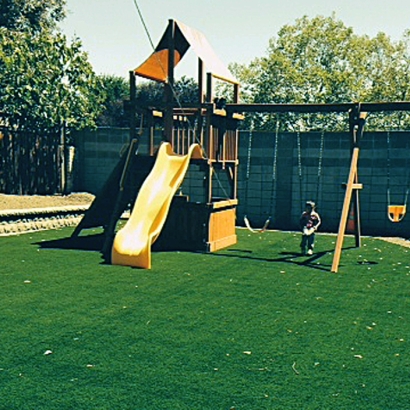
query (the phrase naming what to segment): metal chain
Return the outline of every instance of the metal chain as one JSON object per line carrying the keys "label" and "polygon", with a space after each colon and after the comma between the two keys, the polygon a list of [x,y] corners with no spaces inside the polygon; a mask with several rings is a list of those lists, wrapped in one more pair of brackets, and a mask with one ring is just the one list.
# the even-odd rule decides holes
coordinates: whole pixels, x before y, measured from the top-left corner
{"label": "metal chain", "polygon": [[297,139],[298,159],[298,167],[300,186],[300,201],[303,201],[303,186],[302,167],[301,148],[301,142],[300,135],[300,131],[297,131]]}
{"label": "metal chain", "polygon": [[319,201],[320,186],[322,171],[323,154],[324,150],[324,138],[325,134],[324,130],[322,130],[321,135],[320,145],[319,154],[318,169],[317,180],[317,184],[316,201]]}
{"label": "metal chain", "polygon": [[391,203],[390,200],[390,131],[387,131],[387,200],[389,207]]}
{"label": "metal chain", "polygon": [[272,215],[273,209],[273,202],[275,198],[276,189],[277,169],[278,146],[279,134],[279,127],[280,129],[279,119],[277,115],[276,118],[275,140],[274,151],[274,157],[272,171],[272,180],[271,195],[270,202],[269,219]]}

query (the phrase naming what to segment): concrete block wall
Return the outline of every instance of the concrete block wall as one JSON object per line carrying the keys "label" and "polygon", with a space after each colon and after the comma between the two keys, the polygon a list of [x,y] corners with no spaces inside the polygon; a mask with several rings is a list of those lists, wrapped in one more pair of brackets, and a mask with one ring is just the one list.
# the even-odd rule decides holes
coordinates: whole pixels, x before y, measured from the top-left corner
{"label": "concrete block wall", "polygon": [[[300,162],[297,134],[279,133],[276,160],[275,162],[275,133],[253,132],[251,149],[249,151],[249,132],[243,130],[240,134],[239,148],[237,225],[243,225],[245,214],[255,228],[260,228],[270,216],[272,229],[297,230],[299,217],[305,200],[315,200],[323,220],[321,230],[327,232],[337,232],[345,191],[341,185],[347,181],[350,166],[350,137],[348,133],[326,133],[324,137],[323,154],[320,175],[319,166],[321,132],[300,133]],[[390,150],[388,150],[386,133],[365,133],[361,145],[359,160],[359,181],[364,186],[360,193],[362,231],[363,235],[410,236],[410,210],[401,223],[391,223],[387,216],[387,188],[390,184],[391,203],[403,204],[405,189],[410,187],[410,133],[402,132],[390,133]],[[77,149],[75,190],[97,194],[118,161],[121,149],[129,140],[129,130],[105,128],[90,132],[82,132],[75,136]],[[197,165],[192,164],[180,190],[194,202],[203,202],[207,173]],[[213,182],[216,196],[224,197],[230,190],[225,172],[218,172]],[[148,151],[147,144],[142,141],[139,152],[145,156]]]}
{"label": "concrete block wall", "polygon": [[120,128],[107,128],[101,127],[96,130],[90,131],[83,131],[74,135],[75,140],[76,152],[75,166],[76,168],[75,175],[74,190],[89,192],[93,194],[97,194],[112,171],[120,158],[120,153],[123,148],[129,141],[129,130]]}

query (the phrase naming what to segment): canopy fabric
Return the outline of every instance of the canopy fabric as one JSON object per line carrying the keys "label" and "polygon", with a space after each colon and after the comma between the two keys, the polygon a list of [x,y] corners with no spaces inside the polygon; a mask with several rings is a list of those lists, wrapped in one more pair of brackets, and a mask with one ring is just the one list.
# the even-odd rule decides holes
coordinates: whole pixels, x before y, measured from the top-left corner
{"label": "canopy fabric", "polygon": [[[174,68],[179,63],[191,45],[198,58],[202,60],[205,65],[205,71],[211,73],[217,77],[236,84],[238,82],[232,75],[215,53],[205,37],[202,33],[185,25],[181,22],[175,20],[174,49]],[[169,54],[167,38],[168,38],[168,31],[172,27],[168,26],[153,53],[138,67],[134,71],[136,75],[157,81],[164,82],[167,80],[168,72],[168,58]]]}

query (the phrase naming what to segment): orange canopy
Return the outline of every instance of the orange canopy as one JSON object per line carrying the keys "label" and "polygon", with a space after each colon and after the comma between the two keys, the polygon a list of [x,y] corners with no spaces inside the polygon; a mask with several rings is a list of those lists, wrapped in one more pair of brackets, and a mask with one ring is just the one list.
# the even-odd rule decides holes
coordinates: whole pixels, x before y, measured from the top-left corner
{"label": "orange canopy", "polygon": [[[179,21],[175,21],[174,42],[174,67],[178,64],[186,53],[191,45],[198,58],[200,58],[205,65],[205,71],[211,73],[217,77],[237,85],[238,82],[232,75],[224,64],[220,60],[211,47],[204,35],[200,32],[187,26]],[[153,53],[139,66],[134,71],[136,75],[157,81],[164,82],[167,80],[168,72],[168,58],[169,54],[168,43],[168,38],[170,26],[168,26]]]}

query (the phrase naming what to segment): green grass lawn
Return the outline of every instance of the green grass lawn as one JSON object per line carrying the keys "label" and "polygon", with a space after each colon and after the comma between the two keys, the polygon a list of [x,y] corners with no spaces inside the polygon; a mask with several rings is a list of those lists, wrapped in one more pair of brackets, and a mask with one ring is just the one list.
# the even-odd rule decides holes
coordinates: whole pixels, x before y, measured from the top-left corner
{"label": "green grass lawn", "polygon": [[318,235],[314,257],[298,256],[300,234],[280,232],[254,234],[238,229],[238,245],[213,254],[173,252],[153,253],[153,267],[150,271],[103,264],[99,252],[64,248],[61,240],[70,236],[72,228],[1,238],[0,303],[1,330],[0,347],[0,409],[17,410],[36,409],[176,410],[347,409],[408,409],[410,405],[410,297],[410,249],[364,237],[362,247],[356,250],[353,238],[346,238],[338,275],[330,273],[335,236]]}

